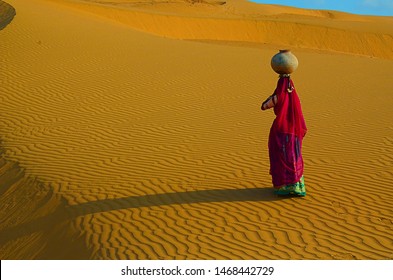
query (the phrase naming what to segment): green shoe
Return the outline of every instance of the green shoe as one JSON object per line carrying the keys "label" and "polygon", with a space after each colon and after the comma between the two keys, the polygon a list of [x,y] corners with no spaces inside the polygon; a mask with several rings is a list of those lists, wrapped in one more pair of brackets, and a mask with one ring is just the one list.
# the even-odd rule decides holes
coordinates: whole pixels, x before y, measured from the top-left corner
{"label": "green shoe", "polygon": [[291,195],[302,196],[302,197],[306,196],[306,191],[304,181],[304,177],[302,176],[299,182],[296,183],[283,186],[281,188],[277,189],[275,189],[274,193],[278,195]]}

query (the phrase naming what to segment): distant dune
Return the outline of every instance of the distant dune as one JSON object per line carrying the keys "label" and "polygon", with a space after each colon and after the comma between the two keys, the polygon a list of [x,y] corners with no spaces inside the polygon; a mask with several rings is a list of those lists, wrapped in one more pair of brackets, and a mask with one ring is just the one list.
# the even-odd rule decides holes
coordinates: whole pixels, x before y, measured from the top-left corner
{"label": "distant dune", "polygon": [[[156,1],[8,0],[0,3],[0,244],[0,259],[393,259],[393,241],[392,183],[393,179],[393,97],[391,88],[393,60],[393,18],[361,16],[331,11],[318,11],[271,5],[259,5],[241,0],[219,1]],[[274,118],[273,111],[260,112],[261,102],[273,92],[278,77],[270,68],[270,58],[282,48],[290,48],[299,60],[299,68],[292,76],[300,98],[309,131],[304,141],[305,177],[308,195],[304,198],[284,198],[275,196],[272,192],[267,145],[269,130]]]}
{"label": "distant dune", "polygon": [[172,3],[144,1],[121,1],[93,1],[86,0],[77,2],[67,1],[67,5],[114,20],[132,27],[138,30],[166,37],[179,39],[260,43],[284,46],[342,52],[393,59],[393,17],[380,17],[362,16],[332,11],[307,10],[271,5],[260,5],[241,0],[231,0],[223,2],[213,1],[204,1],[191,3],[185,0]]}

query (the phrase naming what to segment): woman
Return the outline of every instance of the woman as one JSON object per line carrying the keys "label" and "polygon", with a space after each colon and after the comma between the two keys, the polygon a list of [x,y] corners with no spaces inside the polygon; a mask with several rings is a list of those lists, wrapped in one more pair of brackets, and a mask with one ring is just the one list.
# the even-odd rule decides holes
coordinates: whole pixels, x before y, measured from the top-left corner
{"label": "woman", "polygon": [[275,190],[275,193],[279,195],[292,195],[305,196],[306,192],[303,173],[302,142],[307,130],[301,107],[300,101],[289,74],[281,74],[275,92],[262,104],[261,109],[264,110],[274,107],[275,119],[270,130],[268,148],[269,146],[270,168],[270,172]]}

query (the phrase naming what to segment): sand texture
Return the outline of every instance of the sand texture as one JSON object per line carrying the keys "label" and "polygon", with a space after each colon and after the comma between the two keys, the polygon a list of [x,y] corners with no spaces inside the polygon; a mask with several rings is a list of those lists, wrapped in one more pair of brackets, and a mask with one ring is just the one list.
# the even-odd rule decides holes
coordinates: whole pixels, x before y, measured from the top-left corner
{"label": "sand texture", "polygon": [[[254,4],[240,0],[220,1],[139,1],[8,0],[0,6],[0,259],[393,259],[393,93],[393,17],[360,16],[330,11],[314,11],[278,6]],[[267,140],[274,113],[260,111],[261,102],[276,88],[277,76],[270,68],[270,59],[280,48],[290,48],[299,60],[299,67],[293,76],[309,130],[303,145],[307,194],[306,198],[280,198],[273,194],[269,172]]]}

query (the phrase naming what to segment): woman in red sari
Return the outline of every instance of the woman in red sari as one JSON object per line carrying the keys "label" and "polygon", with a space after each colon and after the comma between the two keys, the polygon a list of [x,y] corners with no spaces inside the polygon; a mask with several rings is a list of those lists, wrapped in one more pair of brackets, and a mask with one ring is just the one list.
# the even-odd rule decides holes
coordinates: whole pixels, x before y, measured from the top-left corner
{"label": "woman in red sari", "polygon": [[302,141],[307,131],[306,126],[301,107],[300,101],[295,89],[293,82],[288,74],[280,75],[277,87],[273,94],[262,104],[261,109],[266,110],[273,107],[276,117],[270,130],[268,148],[269,146],[270,172],[276,195],[292,195],[305,196],[306,192],[303,173],[304,167],[302,153]]}

